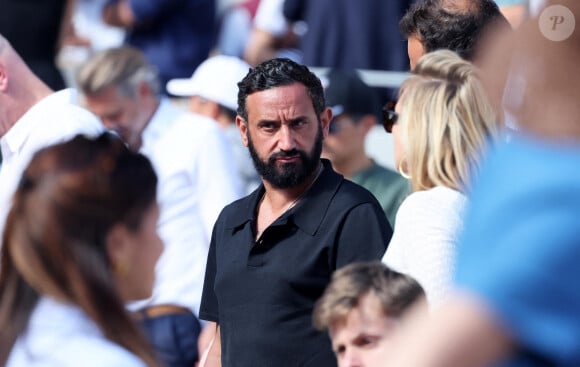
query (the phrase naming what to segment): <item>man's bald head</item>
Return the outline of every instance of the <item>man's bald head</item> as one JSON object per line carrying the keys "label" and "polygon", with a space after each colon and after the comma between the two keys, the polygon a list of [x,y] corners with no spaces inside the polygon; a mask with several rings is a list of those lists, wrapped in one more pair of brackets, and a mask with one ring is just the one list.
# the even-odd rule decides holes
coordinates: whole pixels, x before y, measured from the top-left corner
{"label": "man's bald head", "polygon": [[0,33],[0,107],[0,137],[4,136],[7,131],[35,104],[53,91],[33,73],[4,36]]}

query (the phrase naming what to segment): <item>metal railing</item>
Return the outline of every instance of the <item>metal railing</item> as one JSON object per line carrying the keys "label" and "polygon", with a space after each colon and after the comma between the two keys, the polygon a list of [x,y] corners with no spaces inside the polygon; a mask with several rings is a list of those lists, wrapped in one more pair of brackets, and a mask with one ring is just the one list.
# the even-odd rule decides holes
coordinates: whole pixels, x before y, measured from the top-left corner
{"label": "metal railing", "polygon": [[[387,71],[363,69],[355,69],[363,81],[368,85],[372,87],[398,88],[406,78],[410,76],[411,74],[407,72],[401,72]],[[330,70],[330,68],[324,67],[310,67],[308,68],[320,78],[327,74]]]}

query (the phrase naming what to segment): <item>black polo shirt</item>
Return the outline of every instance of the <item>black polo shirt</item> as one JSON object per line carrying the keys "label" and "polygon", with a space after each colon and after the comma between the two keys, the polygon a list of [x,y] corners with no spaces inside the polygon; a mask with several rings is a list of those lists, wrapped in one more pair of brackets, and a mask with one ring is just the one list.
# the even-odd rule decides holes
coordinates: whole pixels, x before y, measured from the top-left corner
{"label": "black polo shirt", "polygon": [[325,168],[319,178],[298,204],[280,217],[265,230],[259,239],[255,242],[256,207],[264,192],[263,185],[248,196],[229,205],[222,211],[214,228],[209,252],[200,313],[200,318],[219,323],[221,328],[222,360],[224,367],[239,366],[265,367],[336,366],[328,335],[315,330],[312,325],[312,313],[315,301],[321,296],[334,270],[354,261],[380,260],[393,233],[381,207],[371,193],[333,171],[328,161],[323,160]]}

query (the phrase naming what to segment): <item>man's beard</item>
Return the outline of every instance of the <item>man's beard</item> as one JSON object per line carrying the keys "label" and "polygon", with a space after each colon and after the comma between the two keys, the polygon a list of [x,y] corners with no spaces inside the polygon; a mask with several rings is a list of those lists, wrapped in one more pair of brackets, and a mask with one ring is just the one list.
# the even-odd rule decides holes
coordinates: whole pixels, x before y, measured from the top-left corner
{"label": "man's beard", "polygon": [[[294,149],[290,151],[282,151],[272,154],[266,162],[261,159],[256,151],[248,130],[246,134],[248,141],[248,147],[255,167],[260,176],[274,186],[281,189],[292,188],[304,182],[317,168],[319,164],[322,150],[323,134],[321,125],[320,124],[312,151],[308,154],[302,150]],[[286,163],[277,168],[276,159],[282,157],[290,157],[299,155],[299,162]]]}

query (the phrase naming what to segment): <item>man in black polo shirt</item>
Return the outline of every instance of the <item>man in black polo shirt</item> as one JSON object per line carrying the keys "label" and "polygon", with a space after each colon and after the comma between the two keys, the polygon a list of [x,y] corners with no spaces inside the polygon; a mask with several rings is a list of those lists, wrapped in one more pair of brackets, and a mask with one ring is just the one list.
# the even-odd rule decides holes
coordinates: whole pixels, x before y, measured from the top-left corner
{"label": "man in black polo shirt", "polygon": [[215,225],[209,252],[200,314],[201,318],[215,323],[216,334],[203,365],[284,367],[289,366],[337,366],[327,335],[314,329],[311,316],[315,301],[321,296],[334,270],[354,261],[377,260],[381,258],[393,233],[382,209],[370,192],[336,174],[327,160],[321,160],[322,141],[327,134],[333,112],[326,107],[321,82],[306,67],[285,59],[273,59],[258,65],[239,83],[237,124],[244,143],[248,147],[263,184],[250,195],[227,206],[222,212]]}

